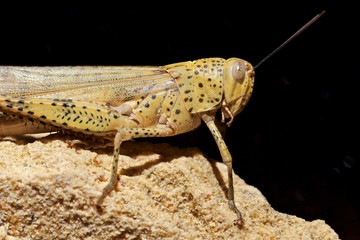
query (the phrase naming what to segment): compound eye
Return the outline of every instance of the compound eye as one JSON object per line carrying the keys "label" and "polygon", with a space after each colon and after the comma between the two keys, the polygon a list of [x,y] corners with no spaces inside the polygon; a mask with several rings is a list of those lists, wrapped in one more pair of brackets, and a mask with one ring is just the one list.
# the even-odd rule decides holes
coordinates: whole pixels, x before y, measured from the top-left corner
{"label": "compound eye", "polygon": [[238,61],[234,63],[232,70],[232,74],[235,81],[240,82],[244,79],[245,74],[246,70],[246,67],[245,62],[242,61]]}

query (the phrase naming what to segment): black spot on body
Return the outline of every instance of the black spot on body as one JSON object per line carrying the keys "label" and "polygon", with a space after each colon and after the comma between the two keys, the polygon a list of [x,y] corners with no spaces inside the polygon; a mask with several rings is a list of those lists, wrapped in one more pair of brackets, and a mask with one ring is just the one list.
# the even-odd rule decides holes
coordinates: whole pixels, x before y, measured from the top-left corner
{"label": "black spot on body", "polygon": [[27,113],[31,115],[35,114],[34,113],[33,111],[28,111]]}
{"label": "black spot on body", "polygon": [[147,108],[151,107],[150,106],[149,102],[148,104],[147,102],[144,106]]}
{"label": "black spot on body", "polygon": [[40,118],[46,119],[46,117],[47,116],[44,115],[40,116]]}
{"label": "black spot on body", "polygon": [[178,108],[175,112],[175,114],[180,114],[181,112]]}

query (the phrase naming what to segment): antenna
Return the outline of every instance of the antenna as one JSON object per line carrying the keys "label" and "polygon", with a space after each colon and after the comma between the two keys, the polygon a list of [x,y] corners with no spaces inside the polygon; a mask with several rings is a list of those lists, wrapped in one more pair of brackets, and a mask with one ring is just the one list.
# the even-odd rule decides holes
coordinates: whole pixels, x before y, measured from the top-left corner
{"label": "antenna", "polygon": [[257,68],[264,62],[281,49],[306,29],[321,17],[326,11],[324,9],[322,12],[318,14],[314,17],[291,36],[278,47],[269,54],[258,63],[254,68],[255,69]]}

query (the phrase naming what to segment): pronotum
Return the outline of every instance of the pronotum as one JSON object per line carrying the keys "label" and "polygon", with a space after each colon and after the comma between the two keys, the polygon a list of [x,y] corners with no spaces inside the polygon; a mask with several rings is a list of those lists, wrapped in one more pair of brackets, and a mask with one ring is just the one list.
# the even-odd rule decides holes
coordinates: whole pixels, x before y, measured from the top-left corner
{"label": "pronotum", "polygon": [[[112,170],[110,179],[96,203],[99,207],[109,192],[113,190],[117,179],[117,172],[121,143],[134,138],[155,137],[165,137],[184,133],[196,129],[204,121],[215,139],[223,161],[226,165],[228,170],[228,201],[230,209],[237,214],[235,224],[241,226],[243,222],[242,216],[235,204],[234,197],[232,159],[231,155],[218,129],[214,123],[216,112],[220,110],[223,122],[230,126],[235,116],[241,112],[251,96],[254,84],[254,67],[247,61],[237,58],[224,59],[220,58],[205,58],[200,60],[177,63],[159,67],[127,66],[113,67],[105,66],[93,67],[87,66],[65,67],[34,67],[0,66],[0,136],[12,136],[53,131],[61,131],[74,132],[103,138],[113,141],[114,151]],[[311,20],[304,28],[320,17],[321,13]]]}

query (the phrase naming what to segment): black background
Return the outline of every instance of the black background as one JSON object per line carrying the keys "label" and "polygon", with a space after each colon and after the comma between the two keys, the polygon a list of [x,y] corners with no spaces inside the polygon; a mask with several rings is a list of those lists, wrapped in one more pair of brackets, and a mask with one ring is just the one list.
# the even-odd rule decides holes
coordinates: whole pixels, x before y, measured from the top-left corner
{"label": "black background", "polygon": [[[112,3],[60,4],[25,5],[1,6],[0,65],[161,65],[206,57],[239,57],[247,60],[255,65],[309,20],[323,10],[327,11],[318,21],[257,69],[254,93],[248,105],[225,134],[225,139],[234,159],[234,171],[248,183],[258,188],[276,210],[309,220],[322,219],[338,233],[341,239],[356,239],[360,235],[359,202],[359,143],[358,90],[357,83],[360,79],[358,68],[359,59],[358,12],[355,7],[344,1],[223,1],[217,2],[194,2],[142,3],[137,1]],[[211,158],[220,159],[216,146],[205,126],[190,133],[157,141],[171,142],[184,146],[198,146]]]}

